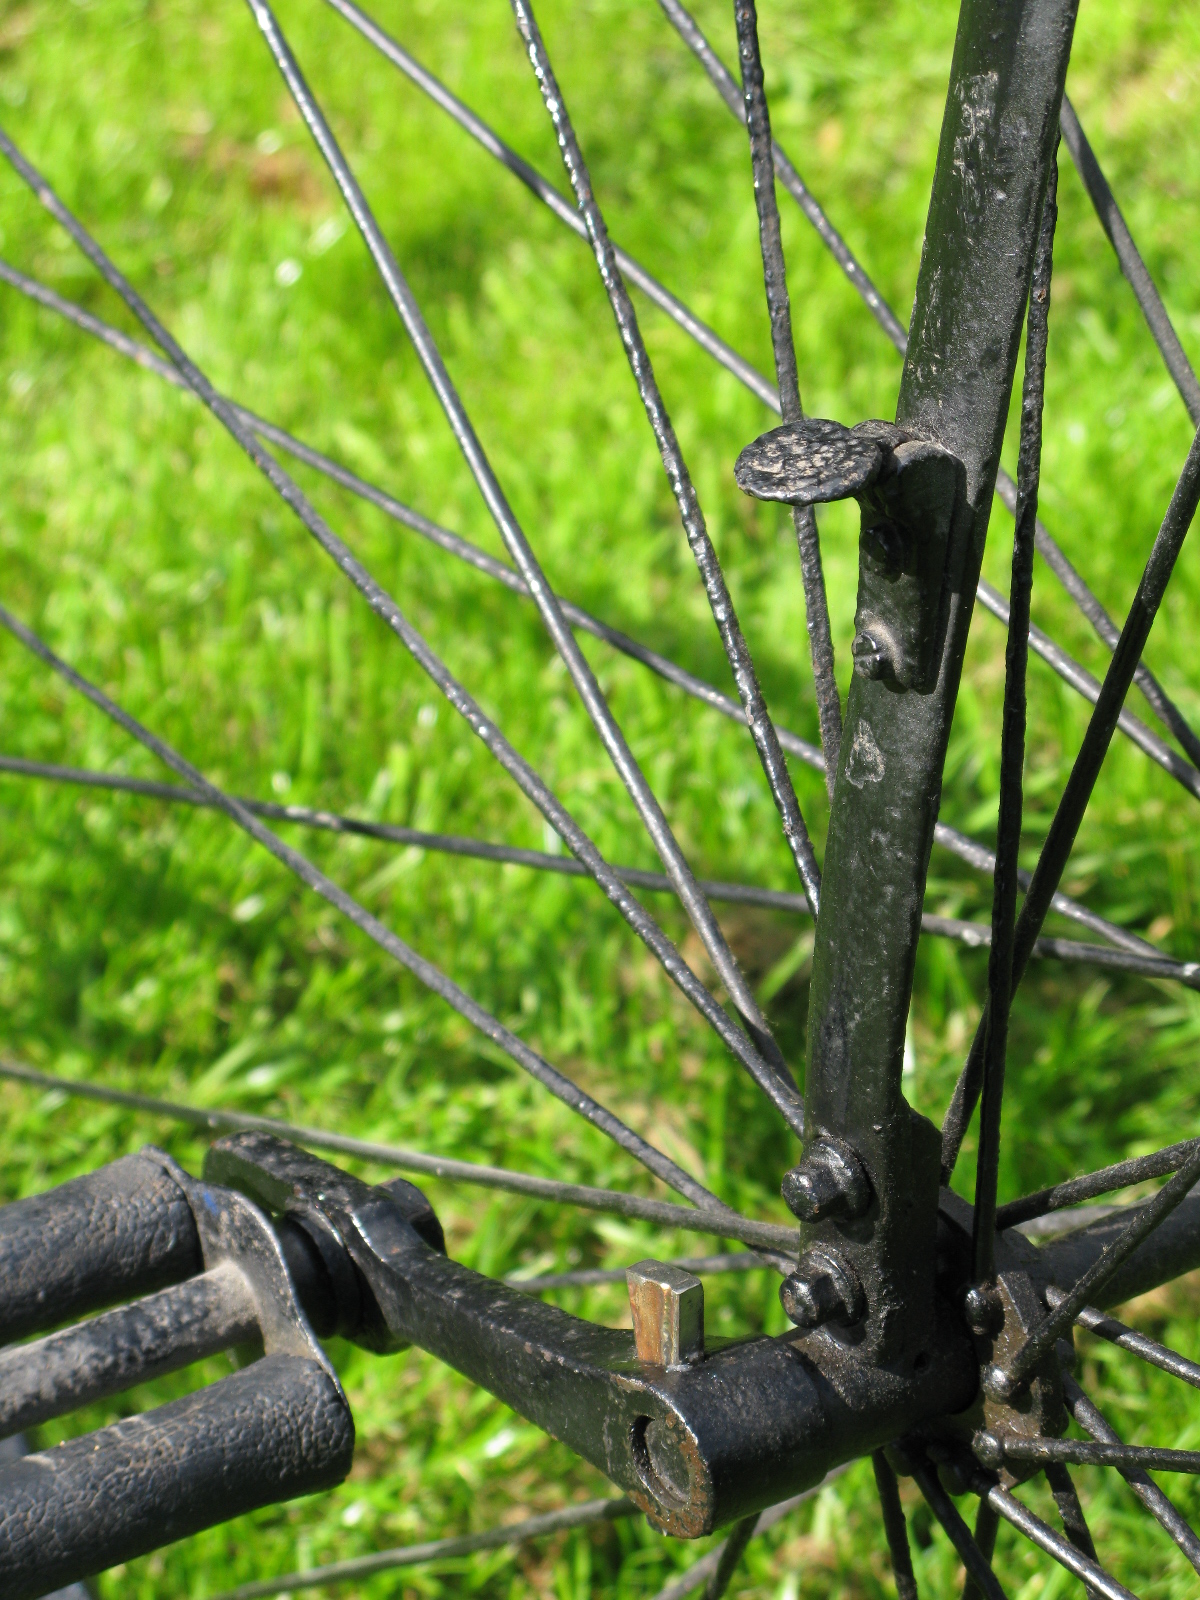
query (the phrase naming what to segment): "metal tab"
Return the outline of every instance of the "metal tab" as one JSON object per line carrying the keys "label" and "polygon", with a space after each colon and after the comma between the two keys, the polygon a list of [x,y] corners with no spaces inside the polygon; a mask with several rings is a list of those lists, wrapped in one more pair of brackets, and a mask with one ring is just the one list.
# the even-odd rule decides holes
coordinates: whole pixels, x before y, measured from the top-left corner
{"label": "metal tab", "polygon": [[634,1330],[636,1351],[639,1361],[666,1368],[688,1365],[704,1356],[704,1312],[703,1287],[699,1279],[677,1267],[647,1258],[626,1270]]}

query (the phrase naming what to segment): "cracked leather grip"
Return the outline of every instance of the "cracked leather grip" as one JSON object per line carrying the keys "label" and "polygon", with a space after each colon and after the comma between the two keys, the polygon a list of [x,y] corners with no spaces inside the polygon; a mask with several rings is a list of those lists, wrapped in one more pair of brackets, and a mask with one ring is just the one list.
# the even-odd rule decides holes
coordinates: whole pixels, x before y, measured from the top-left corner
{"label": "cracked leather grip", "polygon": [[123,1158],[47,1192],[0,1207],[0,1343],[6,1343],[128,1298],[155,1291],[202,1270],[200,1246],[193,1217],[183,1192],[162,1165],[143,1155]]}
{"label": "cracked leather grip", "polygon": [[26,1457],[0,1472],[0,1570],[4,1600],[28,1600],[248,1511],[336,1485],[349,1470],[354,1442],[353,1417],[334,1381],[317,1361],[295,1356],[268,1356],[238,1373],[158,1409]]}

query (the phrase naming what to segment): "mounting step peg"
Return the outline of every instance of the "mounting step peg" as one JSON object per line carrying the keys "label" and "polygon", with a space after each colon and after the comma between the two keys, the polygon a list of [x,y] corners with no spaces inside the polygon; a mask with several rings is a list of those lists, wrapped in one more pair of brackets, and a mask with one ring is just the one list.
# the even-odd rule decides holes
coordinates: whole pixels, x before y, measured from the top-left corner
{"label": "mounting step peg", "polygon": [[856,675],[886,681],[900,689],[929,690],[935,681],[948,611],[947,571],[954,520],[965,503],[965,469],[957,457],[934,441],[919,438],[893,424],[873,419],[850,428],[829,419],[808,418],[770,430],[742,450],[734,467],[735,481],[748,496],[806,506],[854,497],[861,511],[859,594],[852,651]]}
{"label": "mounting step peg", "polygon": [[637,1357],[641,1362],[670,1369],[692,1365],[704,1357],[704,1305],[703,1286],[698,1278],[677,1267],[647,1258],[627,1269],[626,1273]]}

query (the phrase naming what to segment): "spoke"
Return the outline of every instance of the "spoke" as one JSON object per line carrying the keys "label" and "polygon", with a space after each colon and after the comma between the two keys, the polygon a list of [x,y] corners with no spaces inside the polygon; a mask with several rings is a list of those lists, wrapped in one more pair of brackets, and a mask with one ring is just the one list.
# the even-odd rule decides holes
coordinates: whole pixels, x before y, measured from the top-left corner
{"label": "spoke", "polygon": [[[1039,933],[1072,848],[1115,729],[1117,717],[1200,499],[1200,434],[1198,430],[1149,557],[1078,754],[1048,832],[1016,925],[1013,961],[1013,989],[1019,984],[1033,943]],[[988,1017],[985,1009],[943,1125],[943,1174],[951,1173],[977,1096]]]}
{"label": "spoke", "polygon": [[875,1450],[871,1457],[880,1505],[882,1519],[886,1536],[899,1600],[918,1600],[918,1591],[912,1563],[907,1524],[900,1498],[896,1475],[882,1450]]}
{"label": "spoke", "polygon": [[673,944],[611,869],[587,836],[536,773],[446,667],[394,601],[321,518],[297,486],[178,345],[125,278],[2,131],[0,148],[45,206],[68,232],[163,350],[186,383],[224,425],[326,553],[397,636],[467,724],[549,822],[689,1000],[770,1097],[795,1132],[803,1131],[802,1101],[777,1067],[769,1066],[749,1038],[706,989]]}
{"label": "spoke", "polygon": [[[1097,1558],[1097,1552],[1073,1482],[1065,1466],[1060,1463],[1048,1463],[1043,1470],[1057,1507],[1064,1532],[1075,1549],[1094,1562]],[[1099,1600],[1098,1591],[1088,1586],[1089,1600]]]}
{"label": "spoke", "polygon": [[603,215],[594,195],[588,170],[528,0],[513,0],[514,14],[555,131],[563,160],[591,241],[604,287],[699,571],[761,763],[783,823],[784,834],[815,916],[819,900],[820,874],[781,747],[765,703],[750,654],[669,415],[666,411],[633,307],[616,262]]}
{"label": "spoke", "polygon": [[[1121,1474],[1133,1492],[1169,1535],[1200,1574],[1200,1538],[1157,1484],[1152,1481],[1142,1469],[1120,1468]],[[1112,1444],[1121,1444],[1119,1436],[1089,1399],[1069,1372],[1063,1371],[1064,1398],[1074,1420],[1095,1439]]]}
{"label": "spoke", "polygon": [[[509,146],[479,117],[351,0],[327,0],[333,9],[495,158],[515,176],[567,226],[582,239],[587,239],[586,226],[576,206]],[[733,349],[621,247],[614,245],[617,262],[624,277],[635,285],[698,344],[768,406],[778,408],[778,396],[767,378]]]}
{"label": "spoke", "polygon": [[[1122,707],[1116,724],[1124,735],[1195,797],[1200,798],[1200,771],[1177,753],[1130,711]],[[1038,627],[1030,626],[1028,630],[1029,647],[1071,687],[1094,706],[1100,697],[1101,683]],[[977,585],[977,595],[985,610],[1007,626],[1009,618],[1009,607],[1003,596],[983,579]]]}
{"label": "spoke", "polygon": [[977,1284],[992,1279],[995,1267],[995,1228],[1003,1095],[1013,968],[1013,952],[1018,886],[1017,871],[1022,828],[1023,784],[1027,711],[1026,684],[1034,544],[1042,443],[1042,419],[1054,234],[1057,215],[1057,163],[1052,158],[1029,294],[1018,472],[1018,500],[1013,549],[1002,727],[997,848],[988,975],[988,1027],[983,1066],[979,1141],[973,1222],[973,1274]]}
{"label": "spoke", "polygon": [[1003,1372],[1002,1386],[1010,1395],[1027,1378],[1042,1358],[1052,1350],[1057,1339],[1068,1331],[1081,1309],[1098,1294],[1132,1253],[1171,1213],[1185,1198],[1200,1177],[1200,1150],[1199,1146],[1155,1196],[1135,1213],[1120,1234],[1113,1240],[1012,1356]]}
{"label": "spoke", "polygon": [[974,1582],[986,1600],[1006,1600],[1004,1591],[992,1570],[990,1558],[983,1553],[931,1466],[926,1462],[913,1461],[913,1475],[928,1504],[957,1552],[969,1578]]}
{"label": "spoke", "polygon": [[[811,193],[778,143],[772,144],[775,174],[791,195],[897,350],[903,355],[908,347],[906,331]],[[1040,521],[1036,522],[1035,545],[1066,590],[1086,616],[1111,651],[1120,637],[1117,627]],[[738,121],[744,120],[745,108],[734,80],[686,9],[676,0],[659,0],[662,9],[700,62],[730,111]],[[1200,764],[1200,740],[1146,666],[1139,662],[1134,679],[1156,716],[1175,734],[1195,764]],[[996,493],[1011,513],[1016,507],[1016,484],[1002,468],[997,473]],[[1064,99],[1063,132],[1070,142],[1066,121],[1067,104]],[[1200,410],[1191,418],[1200,425]]]}
{"label": "spoke", "polygon": [[[772,140],[772,153],[775,175],[799,206],[894,345],[903,355],[907,342],[906,331],[807,188],[781,146]],[[735,80],[686,9],[676,0],[658,0],[665,14],[697,57],[735,119],[744,121],[745,104]]]}
{"label": "spoke", "polygon": [[727,1208],[700,1207],[696,1209],[611,1190],[547,1179],[488,1165],[441,1157],[243,1112],[186,1105],[101,1085],[47,1074],[0,1058],[0,1076],[54,1093],[125,1107],[164,1119],[213,1131],[220,1129],[264,1131],[301,1144],[424,1175],[519,1194],[554,1203],[616,1214],[673,1228],[730,1238],[771,1251],[796,1252],[800,1235],[795,1229],[745,1218]]}
{"label": "spoke", "polygon": [[276,1578],[250,1582],[220,1596],[216,1600],[260,1600],[298,1590],[324,1587],[403,1568],[460,1558],[473,1553],[518,1545],[561,1531],[641,1515],[640,1508],[624,1497],[595,1500],[478,1533],[392,1549],[322,1566],[311,1567]]}
{"label": "spoke", "polygon": [[[985,1500],[980,1500],[976,1516],[974,1535],[976,1544],[990,1566],[993,1561],[997,1534],[1000,1520],[997,1514]],[[973,1577],[969,1573],[965,1576],[961,1600],[984,1600],[981,1590]]]}
{"label": "spoke", "polygon": [[[680,1600],[711,1579],[720,1565],[728,1540],[720,1543],[678,1577],[672,1580],[655,1596],[653,1600]],[[818,1484],[790,1499],[766,1510],[757,1519],[756,1533],[764,1533],[781,1521],[794,1510],[814,1497],[849,1470],[846,1466],[841,1466],[828,1473]]]}
{"label": "spoke", "polygon": [[1200,385],[1133,239],[1071,103],[1064,95],[1060,117],[1062,133],[1072,158],[1125,275],[1129,281],[1170,374],[1176,384],[1194,426],[1200,426]]}
{"label": "spoke", "polygon": [[720,1600],[725,1594],[735,1571],[751,1539],[757,1530],[760,1518],[757,1513],[735,1523],[723,1543],[717,1564],[705,1586],[703,1600]]}
{"label": "spoke", "polygon": [[[423,516],[281,429],[222,396],[241,423],[454,556],[528,599],[529,588],[514,569]],[[569,621],[640,663],[719,714],[745,725],[747,716],[740,704],[670,660],[602,622],[565,600],[562,611]],[[156,354],[0,260],[0,278],[171,383],[191,392],[180,374]],[[1200,971],[1171,962],[1150,943],[1104,919],[1057,891],[1052,904],[1055,912],[1084,926],[1120,949],[1139,954],[1157,966],[1129,968],[1155,976],[1179,977],[1193,983]],[[941,822],[935,824],[935,841],[977,871],[991,876],[996,862],[989,848]],[[783,728],[776,729],[782,748],[819,772],[826,771],[821,749]],[[1089,949],[1059,941],[1039,941],[1038,951],[1061,945],[1064,959],[1089,959],[1069,953]],[[1021,887],[1027,887],[1031,875],[1021,872]],[[973,942],[974,933],[953,934]],[[984,927],[985,942],[991,932]]]}
{"label": "spoke", "polygon": [[1032,1193],[1000,1207],[997,1216],[997,1226],[1003,1229],[1059,1209],[1175,1172],[1200,1146],[1200,1139],[1189,1139],[1148,1154],[1121,1162]]}
{"label": "spoke", "polygon": [[[1200,1388],[1200,1365],[1092,1306],[1083,1306],[1076,1316],[1076,1323],[1096,1336],[1132,1353],[1151,1364],[1196,1388]],[[1062,1290],[1050,1286],[1044,1293],[1047,1301],[1053,1309],[1064,1297]]]}
{"label": "spoke", "polygon": [[1069,1465],[1126,1467],[1193,1474],[1200,1473],[1200,1452],[1166,1448],[1048,1438],[1010,1437],[998,1433],[990,1436],[1000,1447],[1005,1461]]}
{"label": "spoke", "polygon": [[766,1023],[656,799],[608,705],[599,684],[492,469],[415,298],[335,138],[305,80],[266,0],[247,0],[264,39],[368,249],[390,299],[410,339],[484,501],[509,552],[536,603],[547,630],[606,749],[723,984],[754,1036],[754,1045],[744,1038],[738,1057],[795,1129],[799,1117],[795,1085]]}
{"label": "spoke", "polygon": [[998,1514],[1021,1532],[1033,1543],[1070,1571],[1082,1579],[1089,1590],[1109,1600],[1138,1600],[1131,1592],[1029,1510],[1008,1491],[983,1479],[979,1491]]}
{"label": "spoke", "polygon": [[[766,293],[781,413],[784,423],[795,425],[803,416],[791,320],[789,298],[776,192],[772,137],[760,50],[754,0],[735,0],[734,10],[744,95],[744,120],[748,128]],[[811,506],[793,506],[793,518],[800,559],[822,747],[826,760],[827,787],[831,796],[842,730],[840,698],[834,672],[834,653],[815,511]]]}
{"label": "spoke", "polygon": [[302,855],[284,842],[235,800],[208,782],[197,769],[53,653],[38,636],[0,606],[0,623],[67,683],[156,756],[191,787],[196,788],[310,888],[316,892],[429,989],[441,997],[534,1078],[668,1184],[700,1205],[724,1208],[709,1191],[585,1093],[476,1002],[450,978],[391,931]]}
{"label": "spoke", "polygon": [[[577,1287],[597,1287],[627,1283],[627,1270],[623,1267],[610,1269],[581,1269],[558,1273],[539,1274],[533,1277],[523,1276],[519,1273],[510,1274],[503,1280],[511,1286],[534,1293]],[[760,1270],[768,1263],[756,1252],[739,1252],[707,1256],[675,1258],[665,1263],[698,1276],[718,1275]]]}
{"label": "spoke", "polygon": [[[392,824],[378,823],[314,808],[262,801],[238,794],[237,801],[255,816],[322,831],[365,837],[419,849],[506,864],[578,878],[592,878],[590,870],[573,857],[456,835],[434,833]],[[200,808],[213,808],[204,795],[180,786],[116,774],[0,755],[0,774],[41,779],[137,795]],[[1180,982],[1200,989],[1200,963],[1182,963],[1156,955],[1146,958],[1103,946],[1039,937],[1032,956],[1086,964]],[[812,913],[802,893],[701,878],[700,884],[710,901],[746,905],[807,917]],[[992,933],[987,924],[946,918],[927,912],[922,915],[922,931],[930,936],[954,939],[973,949],[987,948]],[[667,875],[609,863],[609,869],[625,884],[652,892],[676,894]]]}

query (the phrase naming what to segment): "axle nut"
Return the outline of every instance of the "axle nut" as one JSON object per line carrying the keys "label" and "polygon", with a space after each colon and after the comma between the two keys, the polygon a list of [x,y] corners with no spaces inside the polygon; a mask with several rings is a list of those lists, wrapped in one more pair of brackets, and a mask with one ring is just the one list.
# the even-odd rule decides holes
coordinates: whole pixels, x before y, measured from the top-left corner
{"label": "axle nut", "polygon": [[787,1315],[796,1326],[809,1332],[833,1320],[846,1326],[858,1322],[865,1311],[865,1301],[859,1282],[850,1267],[831,1252],[818,1247],[807,1252],[800,1260],[797,1270],[786,1279],[780,1288],[780,1301]]}
{"label": "axle nut", "polygon": [[829,1217],[852,1219],[863,1215],[871,1203],[871,1186],[861,1162],[851,1148],[842,1141],[820,1136],[813,1143],[799,1164],[785,1175],[781,1185],[781,1193],[790,1210],[803,1222],[814,1223]]}

